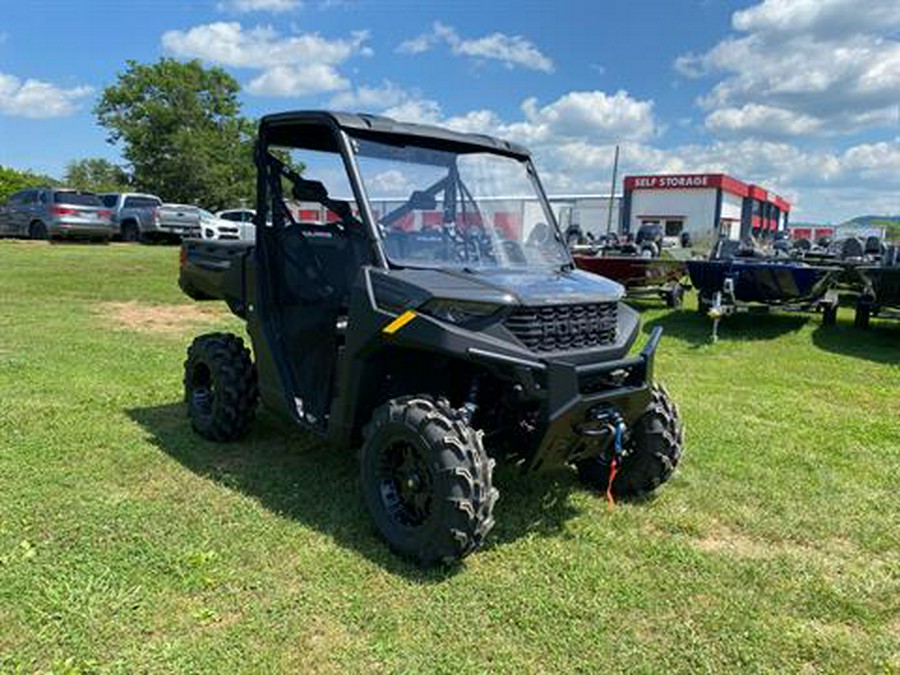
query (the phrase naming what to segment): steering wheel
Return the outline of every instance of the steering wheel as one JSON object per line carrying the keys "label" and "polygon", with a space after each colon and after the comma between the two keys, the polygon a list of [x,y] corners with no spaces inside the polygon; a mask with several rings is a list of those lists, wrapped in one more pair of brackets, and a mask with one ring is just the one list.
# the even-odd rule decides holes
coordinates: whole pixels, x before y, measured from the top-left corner
{"label": "steering wheel", "polygon": [[521,246],[518,242],[511,240],[502,240],[501,244],[505,257],[511,262],[522,265],[527,264],[527,258]]}
{"label": "steering wheel", "polygon": [[552,236],[551,228],[545,222],[538,222],[532,229],[526,241],[526,246],[533,247],[542,247],[549,243]]}

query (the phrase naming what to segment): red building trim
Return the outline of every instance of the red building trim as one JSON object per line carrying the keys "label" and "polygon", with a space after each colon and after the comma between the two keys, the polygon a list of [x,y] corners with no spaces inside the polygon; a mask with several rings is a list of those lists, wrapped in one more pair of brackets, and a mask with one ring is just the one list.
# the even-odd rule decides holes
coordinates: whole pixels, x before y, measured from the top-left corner
{"label": "red building trim", "polygon": [[724,174],[665,174],[661,175],[627,176],[624,180],[624,187],[625,191],[636,190],[664,190],[687,189],[721,189],[726,192],[742,197],[747,197],[749,186],[742,182]]}

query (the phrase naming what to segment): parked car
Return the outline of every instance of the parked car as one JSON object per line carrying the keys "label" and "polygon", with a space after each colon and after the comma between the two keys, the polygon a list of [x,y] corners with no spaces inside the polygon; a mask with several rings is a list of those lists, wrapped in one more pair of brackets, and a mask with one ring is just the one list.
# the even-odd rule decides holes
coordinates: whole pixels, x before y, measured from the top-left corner
{"label": "parked car", "polygon": [[6,204],[0,207],[0,236],[26,236],[32,239],[38,239],[80,237],[98,240],[108,240],[113,235],[112,211],[106,208],[95,193],[67,188],[38,187],[22,190],[11,195]]}
{"label": "parked car", "polygon": [[215,213],[216,222],[208,223],[204,222],[202,228],[202,238],[210,240],[230,240],[255,241],[255,226],[253,222],[255,215],[255,210],[249,209],[230,209]]}
{"label": "parked car", "polygon": [[159,210],[163,201],[155,195],[136,193],[104,193],[99,196],[104,205],[113,210],[114,236],[118,237],[125,241],[143,241],[159,230]]}

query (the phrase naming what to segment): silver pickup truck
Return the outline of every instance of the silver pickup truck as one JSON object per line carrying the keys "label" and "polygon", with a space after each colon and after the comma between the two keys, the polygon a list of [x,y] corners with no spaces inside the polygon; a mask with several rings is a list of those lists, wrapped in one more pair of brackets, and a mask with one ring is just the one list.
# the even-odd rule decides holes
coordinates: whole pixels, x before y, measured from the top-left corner
{"label": "silver pickup truck", "polygon": [[183,238],[194,237],[199,238],[201,234],[201,223],[204,211],[197,206],[178,204],[163,204],[159,210],[158,231],[168,238]]}
{"label": "silver pickup truck", "polygon": [[137,193],[105,193],[98,196],[106,207],[112,210],[115,232],[115,236],[125,241],[140,241],[148,239],[157,229],[159,217],[158,211],[162,204],[161,199],[153,195]]}
{"label": "silver pickup truck", "polygon": [[200,210],[195,206],[175,204],[164,204],[160,198],[154,195],[137,193],[106,193],[99,196],[104,204],[113,211],[113,219],[117,229],[116,234],[124,241],[133,241],[176,240],[188,236],[200,237]]}

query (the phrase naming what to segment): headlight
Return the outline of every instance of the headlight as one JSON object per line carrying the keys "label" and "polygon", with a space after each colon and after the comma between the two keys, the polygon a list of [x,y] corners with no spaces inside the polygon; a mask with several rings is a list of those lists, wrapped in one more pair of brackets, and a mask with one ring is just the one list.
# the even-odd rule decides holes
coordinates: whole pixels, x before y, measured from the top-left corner
{"label": "headlight", "polygon": [[419,308],[419,312],[447,322],[459,325],[465,325],[492,316],[502,308],[494,304],[468,301],[437,299],[432,299]]}

